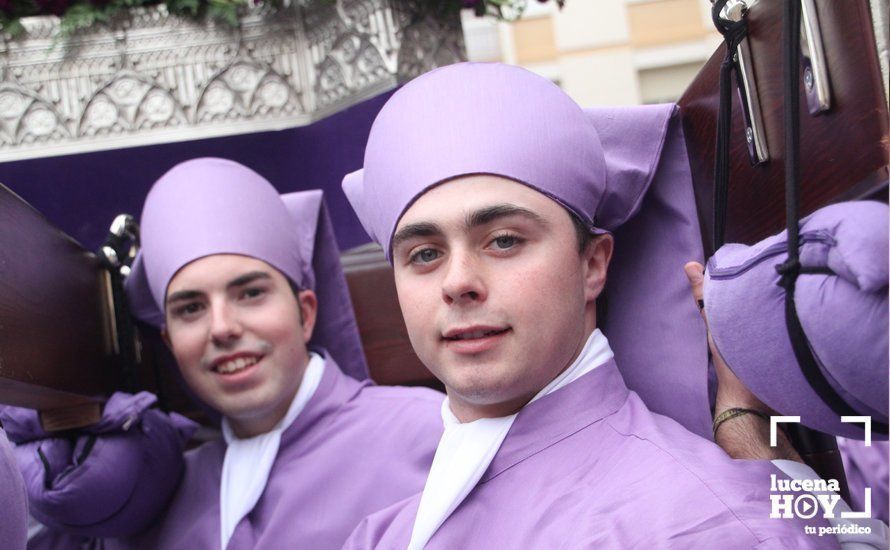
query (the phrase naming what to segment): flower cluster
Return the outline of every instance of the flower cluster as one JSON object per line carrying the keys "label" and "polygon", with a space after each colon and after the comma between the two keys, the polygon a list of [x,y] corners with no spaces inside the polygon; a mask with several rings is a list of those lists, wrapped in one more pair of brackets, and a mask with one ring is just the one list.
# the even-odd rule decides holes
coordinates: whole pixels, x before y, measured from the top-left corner
{"label": "flower cluster", "polygon": [[[38,15],[53,15],[61,17],[60,30],[62,38],[97,24],[109,23],[113,19],[121,15],[129,8],[154,5],[164,3],[171,14],[200,20],[209,19],[237,27],[240,14],[249,7],[259,4],[266,4],[273,8],[280,8],[291,4],[292,0],[0,0],[0,31],[14,37],[22,32],[21,18]],[[394,0],[406,3],[413,9],[421,13],[443,16],[451,15],[463,9],[471,9],[478,16],[490,15],[503,20],[514,20],[520,18],[528,0]],[[294,0],[302,6],[318,1],[332,2],[336,0]],[[561,8],[566,0],[554,0]],[[549,0],[534,0],[541,3]]]}
{"label": "flower cluster", "polygon": [[208,19],[234,26],[238,26],[238,19],[242,12],[249,7],[258,3],[269,4],[273,7],[283,7],[284,0],[263,0],[256,2],[249,0],[0,0],[0,30],[13,37],[21,33],[23,29],[20,18],[39,15],[54,15],[60,17],[60,32],[62,39],[79,30],[88,28],[96,24],[110,23],[114,18],[121,16],[130,8],[163,4],[171,14],[199,20]]}

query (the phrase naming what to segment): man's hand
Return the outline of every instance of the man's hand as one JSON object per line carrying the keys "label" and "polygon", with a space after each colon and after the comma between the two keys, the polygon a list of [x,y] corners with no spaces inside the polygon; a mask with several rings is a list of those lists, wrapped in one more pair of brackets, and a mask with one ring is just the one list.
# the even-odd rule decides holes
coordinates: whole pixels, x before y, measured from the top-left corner
{"label": "man's hand", "polygon": [[[777,447],[769,447],[769,422],[753,414],[746,414],[723,421],[715,435],[715,440],[731,457],[739,459],[785,459],[803,462],[801,458],[782,431],[777,434]],[[708,344],[716,371],[718,384],[715,407],[715,417],[727,410],[733,408],[751,409],[763,413],[766,417],[776,414],[754,395],[731,370],[718,351],[708,329]],[[707,319],[703,302],[704,267],[699,262],[688,262],[684,268],[692,290],[693,298],[700,307],[701,313],[707,328]]]}

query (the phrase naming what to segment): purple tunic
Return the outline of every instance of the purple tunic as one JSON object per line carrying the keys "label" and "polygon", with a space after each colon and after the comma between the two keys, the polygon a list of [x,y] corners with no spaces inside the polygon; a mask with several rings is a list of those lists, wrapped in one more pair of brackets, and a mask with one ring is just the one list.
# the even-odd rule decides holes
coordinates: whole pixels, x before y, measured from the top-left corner
{"label": "purple tunic", "polygon": [[[264,492],[254,509],[236,527],[228,549],[280,548],[282,544],[321,549],[338,547],[363,517],[420,490],[428,472],[442,429],[439,411],[442,396],[430,390],[378,387],[347,377],[329,360],[319,386],[306,408],[282,435],[279,451]],[[225,445],[222,440],[203,445],[187,455],[186,474],[163,521],[154,529],[139,537],[138,546],[171,549],[218,548],[220,543],[219,492]]]}
{"label": "purple tunic", "polygon": [[[294,423],[283,432],[278,453],[265,489],[254,509],[238,524],[227,548],[231,550],[294,547],[323,550],[339,548],[362,518],[422,490],[442,429],[440,411],[443,395],[428,389],[375,386],[368,381],[360,382],[342,373],[334,362],[328,358],[323,376],[314,395]],[[186,453],[186,470],[182,481],[164,516],[152,529],[128,540],[105,540],[93,547],[116,548],[211,549],[220,547],[220,482],[225,450],[225,441],[217,440]],[[56,532],[45,535],[39,547],[56,547],[65,538]]]}
{"label": "purple tunic", "polygon": [[890,442],[884,441],[871,441],[871,447],[865,447],[864,441],[838,438],[838,445],[843,461],[850,492],[851,506],[854,510],[863,511],[865,506],[864,495],[865,488],[871,488],[871,517],[878,518],[888,524],[888,512],[890,487]]}
{"label": "purple tunic", "polygon": [[[426,549],[557,548],[836,548],[835,539],[804,534],[804,522],[794,519],[770,519],[770,474],[786,478],[767,461],[734,461],[714,444],[694,435],[669,418],[650,412],[635,393],[628,390],[612,360],[567,386],[527,406],[519,414],[495,458],[477,486],[431,538]],[[409,541],[420,498],[416,495],[364,520],[343,548],[404,549]],[[828,525],[822,520],[810,520],[815,527]]]}
{"label": "purple tunic", "polygon": [[28,503],[24,483],[5,432],[0,427],[0,547],[12,549],[25,548],[28,526]]}

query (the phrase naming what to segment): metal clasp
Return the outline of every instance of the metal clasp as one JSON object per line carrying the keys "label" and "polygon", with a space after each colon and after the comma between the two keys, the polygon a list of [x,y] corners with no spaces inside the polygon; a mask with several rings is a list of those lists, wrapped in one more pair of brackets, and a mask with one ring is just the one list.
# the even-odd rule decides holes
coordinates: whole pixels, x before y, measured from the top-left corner
{"label": "metal clasp", "polygon": [[815,116],[828,110],[831,105],[831,98],[827,66],[815,0],[801,0],[801,50],[804,86],[810,114]]}
{"label": "metal clasp", "polygon": [[[134,261],[140,245],[139,236],[140,231],[139,226],[134,217],[128,214],[121,214],[116,216],[111,225],[106,243],[102,246],[101,251],[111,266],[118,269],[123,277],[127,277],[130,272],[130,267]],[[120,254],[127,243],[129,239],[129,247],[125,253],[125,257],[121,259]]]}
{"label": "metal clasp", "polygon": [[[769,160],[769,154],[754,72],[749,42],[747,38],[740,42],[736,55],[738,91],[745,125],[745,138],[751,164],[756,166]],[[740,21],[745,15],[746,11],[756,4],[757,0],[728,2],[721,15],[725,20]]]}

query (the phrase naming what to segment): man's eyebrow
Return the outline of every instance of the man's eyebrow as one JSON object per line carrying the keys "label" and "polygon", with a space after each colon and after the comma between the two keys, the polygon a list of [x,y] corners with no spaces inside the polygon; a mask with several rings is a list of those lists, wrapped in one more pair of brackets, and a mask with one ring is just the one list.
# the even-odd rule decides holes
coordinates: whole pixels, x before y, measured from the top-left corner
{"label": "man's eyebrow", "polygon": [[428,222],[418,222],[406,226],[396,232],[392,239],[391,249],[394,249],[402,243],[410,239],[417,237],[427,237],[444,234],[439,226],[434,223]]}
{"label": "man's eyebrow", "polygon": [[201,292],[193,290],[185,290],[181,291],[178,291],[171,294],[167,297],[166,302],[168,305],[175,302],[179,301],[183,301],[195,299],[201,296],[203,294]]}
{"label": "man's eyebrow", "polygon": [[495,221],[506,217],[519,216],[527,218],[544,226],[550,226],[549,222],[537,213],[529,209],[511,204],[499,204],[490,206],[468,213],[465,222],[465,226],[470,229],[486,225]]}
{"label": "man's eyebrow", "polygon": [[227,288],[229,289],[246,285],[260,279],[272,279],[269,273],[262,271],[252,271],[234,279],[227,284]]}
{"label": "man's eyebrow", "polygon": [[[228,289],[243,286],[260,279],[270,279],[271,277],[267,272],[261,271],[253,271],[235,278],[226,285]],[[196,290],[183,290],[172,293],[166,300],[167,305],[179,301],[183,301],[195,299],[200,297],[204,294]]]}

